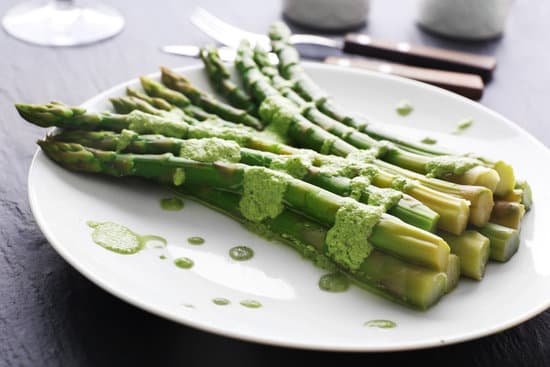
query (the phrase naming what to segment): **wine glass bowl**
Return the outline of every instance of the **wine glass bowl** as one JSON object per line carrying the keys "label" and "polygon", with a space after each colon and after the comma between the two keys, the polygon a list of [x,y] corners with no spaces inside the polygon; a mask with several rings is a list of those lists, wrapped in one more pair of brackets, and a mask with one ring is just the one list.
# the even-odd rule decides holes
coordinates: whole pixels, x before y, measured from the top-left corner
{"label": "wine glass bowl", "polygon": [[108,6],[94,2],[89,2],[81,6],[70,0],[37,1],[29,0],[21,3],[8,10],[2,20],[3,27],[9,34],[18,39],[34,44],[46,46],[73,46],[87,44],[106,39],[119,33],[124,28],[124,19],[118,11]]}

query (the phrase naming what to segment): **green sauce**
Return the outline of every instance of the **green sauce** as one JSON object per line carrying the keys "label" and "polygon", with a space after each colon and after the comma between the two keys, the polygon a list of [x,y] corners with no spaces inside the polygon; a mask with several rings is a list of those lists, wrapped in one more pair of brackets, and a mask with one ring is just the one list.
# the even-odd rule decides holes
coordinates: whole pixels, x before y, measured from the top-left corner
{"label": "green sauce", "polygon": [[288,184],[289,176],[285,174],[267,169],[263,167],[250,167],[246,169],[243,180],[243,194],[239,204],[239,208],[243,216],[247,219],[254,222],[260,222],[268,218],[275,218],[283,211],[283,198]]}
{"label": "green sauce", "polygon": [[401,100],[396,107],[396,112],[401,116],[406,116],[410,114],[413,110],[413,106],[408,101],[404,100]]}
{"label": "green sauce", "polygon": [[371,320],[364,323],[364,326],[370,327],[374,327],[386,329],[390,328],[394,328],[398,325],[396,323],[390,320]]}
{"label": "green sauce", "polygon": [[372,229],[378,222],[383,212],[382,208],[365,205],[358,203],[351,199],[347,199],[345,203],[337,210],[334,226],[327,232],[326,241],[326,255],[341,266],[351,271],[357,271],[362,263],[371,252],[373,247],[367,240],[370,236]]}
{"label": "green sauce", "polygon": [[240,302],[241,305],[248,308],[258,308],[262,307],[262,305],[259,301],[253,300],[244,300]]}
{"label": "green sauce", "polygon": [[188,269],[192,268],[194,264],[193,260],[190,259],[186,257],[179,257],[181,258],[177,258],[174,260],[174,264],[178,267],[184,269]]}
{"label": "green sauce", "polygon": [[433,145],[437,143],[437,140],[433,138],[427,137],[426,137],[420,141],[424,144],[430,145]]}
{"label": "green sauce", "polygon": [[229,254],[232,259],[239,261],[243,261],[248,260],[252,258],[254,254],[254,251],[250,248],[246,246],[237,246],[235,247],[234,247],[229,250]]}
{"label": "green sauce", "polygon": [[453,130],[453,134],[458,134],[472,126],[474,122],[473,119],[464,119],[458,123],[454,131]]}
{"label": "green sauce", "polygon": [[162,260],[165,260],[167,257],[165,255],[161,255],[158,257]]}
{"label": "green sauce", "polygon": [[121,254],[135,254],[145,247],[145,244],[150,241],[157,241],[162,243],[162,247],[166,246],[167,241],[162,237],[150,235],[140,235],[132,231],[126,227],[112,222],[100,222],[88,221],[87,224],[90,228],[93,228],[92,239],[95,243],[111,251]]}
{"label": "green sauce", "polygon": [[192,245],[201,245],[205,243],[205,242],[204,238],[196,236],[192,237],[189,237],[187,240],[188,243]]}
{"label": "green sauce", "polygon": [[326,274],[321,277],[318,284],[319,288],[326,291],[331,292],[343,292],[349,289],[350,283],[347,277],[340,273],[329,273],[331,274]]}
{"label": "green sauce", "polygon": [[178,211],[183,209],[184,205],[183,200],[177,197],[173,197],[171,198],[162,198],[160,201],[161,208],[164,210],[171,211]]}
{"label": "green sauce", "polygon": [[218,161],[235,162],[239,162],[241,158],[240,151],[240,147],[236,142],[215,138],[206,138],[202,139],[188,139],[182,145],[179,156],[201,162],[214,162]]}
{"label": "green sauce", "polygon": [[230,300],[229,300],[225,298],[215,298],[211,301],[215,304],[221,306],[229,305],[231,303]]}

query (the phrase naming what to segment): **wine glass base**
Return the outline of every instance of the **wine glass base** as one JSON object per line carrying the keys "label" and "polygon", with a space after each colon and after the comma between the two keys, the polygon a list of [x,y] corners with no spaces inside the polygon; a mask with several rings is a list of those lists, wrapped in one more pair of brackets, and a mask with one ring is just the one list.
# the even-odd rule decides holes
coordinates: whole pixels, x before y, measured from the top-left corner
{"label": "wine glass base", "polygon": [[47,2],[27,1],[10,9],[2,19],[2,25],[9,34],[18,39],[34,44],[48,46],[76,46],[100,41],[118,34],[124,28],[124,19],[118,11],[102,4],[81,6],[75,6],[72,2],[54,1]]}

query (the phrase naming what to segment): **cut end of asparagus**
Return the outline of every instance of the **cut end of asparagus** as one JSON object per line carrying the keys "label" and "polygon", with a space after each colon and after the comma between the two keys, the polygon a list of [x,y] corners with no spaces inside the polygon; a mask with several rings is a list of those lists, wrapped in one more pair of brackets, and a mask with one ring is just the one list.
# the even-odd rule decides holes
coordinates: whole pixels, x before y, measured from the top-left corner
{"label": "cut end of asparagus", "polygon": [[58,123],[63,121],[85,113],[85,109],[78,107],[71,107],[59,102],[52,102],[43,105],[29,104],[16,104],[15,106],[19,114],[26,120],[36,125],[43,127],[47,127],[56,126]]}
{"label": "cut end of asparagus", "polygon": [[458,236],[445,233],[441,233],[441,235],[447,242],[451,248],[451,252],[459,257],[460,259],[461,274],[470,278],[477,280],[481,280],[484,274],[490,251],[490,242],[488,238],[476,231],[469,230]]}
{"label": "cut end of asparagus", "polygon": [[482,165],[478,165],[470,169],[463,174],[459,176],[451,177],[451,181],[462,184],[467,185],[482,186],[487,188],[493,192],[495,191],[500,181],[500,177],[496,170]]}
{"label": "cut end of asparagus", "polygon": [[519,231],[517,230],[493,223],[489,223],[478,231],[488,238],[490,242],[490,259],[494,261],[505,262],[509,260],[518,250],[520,242]]}
{"label": "cut end of asparagus", "polygon": [[525,213],[525,205],[516,202],[496,201],[490,218],[490,222],[502,225],[510,228],[517,229],[520,227],[522,219]]}
{"label": "cut end of asparagus", "polygon": [[494,191],[495,195],[501,196],[505,195],[514,189],[516,182],[514,171],[511,165],[503,161],[498,161],[493,164],[493,169],[499,174],[500,180],[497,185]]}
{"label": "cut end of asparagus", "polygon": [[515,187],[522,190],[522,193],[521,202],[524,206],[526,210],[530,210],[532,203],[532,191],[530,186],[527,181],[523,180],[518,180],[516,183]]}
{"label": "cut end of asparagus", "polygon": [[480,187],[476,190],[476,200],[471,200],[469,223],[478,227],[481,227],[488,223],[494,205],[493,193],[488,189]]}

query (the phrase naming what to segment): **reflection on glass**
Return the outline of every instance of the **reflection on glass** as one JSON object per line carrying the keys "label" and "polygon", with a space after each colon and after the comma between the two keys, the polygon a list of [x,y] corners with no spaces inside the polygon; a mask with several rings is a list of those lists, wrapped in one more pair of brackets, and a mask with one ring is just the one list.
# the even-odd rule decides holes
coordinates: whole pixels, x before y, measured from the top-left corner
{"label": "reflection on glass", "polygon": [[2,20],[2,24],[6,31],[13,36],[24,41],[45,46],[75,46],[99,41],[113,36],[120,32],[124,25],[124,19],[119,12],[108,6],[88,1],[82,4],[78,1],[70,0],[59,0],[41,1],[36,0],[22,2],[9,10]]}

